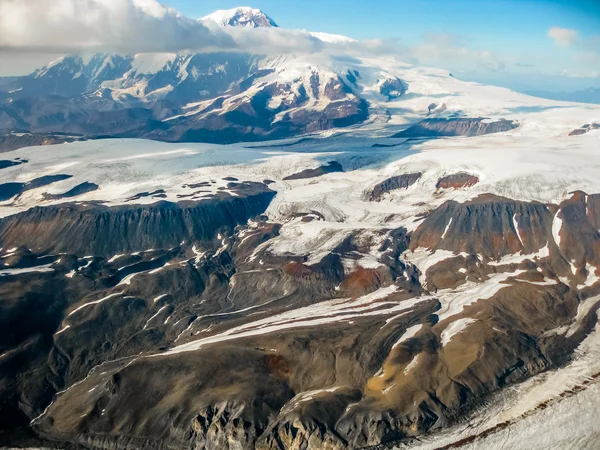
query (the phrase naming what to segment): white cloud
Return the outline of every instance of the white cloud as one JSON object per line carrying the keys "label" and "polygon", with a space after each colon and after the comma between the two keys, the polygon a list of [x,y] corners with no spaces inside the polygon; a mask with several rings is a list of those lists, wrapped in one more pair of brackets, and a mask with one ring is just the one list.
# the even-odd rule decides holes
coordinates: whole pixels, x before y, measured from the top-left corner
{"label": "white cloud", "polygon": [[600,77],[600,72],[596,71],[574,71],[566,69],[561,72],[561,76],[563,77],[570,78],[582,78],[587,79],[592,78],[596,78]]}
{"label": "white cloud", "polygon": [[318,51],[323,43],[306,32],[275,29],[252,30],[235,28],[225,29],[187,18],[172,9],[164,7],[156,0],[0,0],[0,50],[16,52],[49,53],[74,53],[86,51],[101,51],[122,53],[169,52],[184,50],[207,51],[249,51],[258,49],[262,51]]}
{"label": "white cloud", "polygon": [[553,27],[548,30],[547,35],[558,45],[562,47],[570,47],[574,45],[578,40],[579,34],[577,30],[570,29],[557,27]]}
{"label": "white cloud", "polygon": [[232,51],[260,54],[314,54],[342,56],[351,56],[356,53],[383,54],[398,54],[400,46],[381,40],[326,43],[315,37],[305,30],[293,30],[277,28],[243,28],[231,27],[223,28],[213,23],[194,20],[183,16],[175,10],[163,6],[156,0],[0,0],[0,59],[5,67],[0,69],[0,76],[30,73],[47,54],[46,62],[56,59],[56,55],[75,54],[86,54],[101,52],[126,54],[135,53],[170,53],[187,50],[199,52]]}
{"label": "white cloud", "polygon": [[506,66],[507,62],[490,51],[470,48],[465,40],[459,36],[445,33],[428,33],[424,37],[422,42],[411,49],[412,53],[423,64],[451,67],[459,67],[463,70],[482,70],[494,72],[503,70]]}
{"label": "white cloud", "polygon": [[231,46],[231,40],[226,34],[213,32],[201,24],[183,17],[173,10],[164,7],[154,0],[0,0],[0,47],[7,49],[19,49],[25,51],[73,52],[91,49],[119,51],[127,51],[135,47],[139,51],[169,51],[181,46],[210,46],[214,45]]}

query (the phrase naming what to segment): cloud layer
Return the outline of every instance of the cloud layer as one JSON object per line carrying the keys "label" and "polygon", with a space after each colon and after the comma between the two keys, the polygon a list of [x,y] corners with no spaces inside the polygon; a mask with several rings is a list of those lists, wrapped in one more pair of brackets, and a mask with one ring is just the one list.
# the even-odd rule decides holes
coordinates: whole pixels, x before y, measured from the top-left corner
{"label": "cloud layer", "polygon": [[423,41],[412,49],[412,53],[422,62],[426,64],[442,64],[448,67],[451,67],[459,65],[466,70],[476,71],[481,70],[495,72],[503,70],[506,66],[506,61],[489,51],[485,50],[472,49],[461,37],[452,34],[444,33],[429,33],[424,36]]}
{"label": "cloud layer", "polygon": [[579,35],[576,30],[558,27],[553,27],[548,30],[548,37],[554,40],[556,44],[562,47],[571,47],[577,42]]}
{"label": "cloud layer", "polygon": [[184,17],[174,10],[165,7],[155,0],[0,0],[0,49],[4,51],[67,53],[86,51],[103,51],[125,53],[152,52],[172,52],[182,50],[208,51],[217,50],[226,51],[262,49],[284,52],[288,50],[317,51],[323,43],[306,32],[274,29],[251,30],[243,29],[224,29]]}
{"label": "cloud layer", "polygon": [[0,75],[15,75],[27,73],[60,55],[75,53],[87,54],[95,52],[122,53],[170,53],[185,50],[202,52],[219,51],[232,51],[265,54],[312,54],[311,58],[336,56],[379,55],[394,56],[408,63],[444,67],[453,72],[478,77],[511,71],[517,74],[533,73],[536,69],[561,75],[567,77],[597,77],[600,70],[599,42],[581,35],[574,29],[552,27],[546,34],[558,45],[576,54],[562,62],[562,67],[556,67],[556,61],[549,63],[544,55],[535,55],[526,61],[510,52],[502,55],[476,48],[476,43],[451,34],[437,33],[425,34],[422,40],[409,47],[393,40],[323,42],[306,31],[275,28],[222,28],[213,23],[192,20],[160,4],[158,0],[0,0],[0,59],[4,63]]}

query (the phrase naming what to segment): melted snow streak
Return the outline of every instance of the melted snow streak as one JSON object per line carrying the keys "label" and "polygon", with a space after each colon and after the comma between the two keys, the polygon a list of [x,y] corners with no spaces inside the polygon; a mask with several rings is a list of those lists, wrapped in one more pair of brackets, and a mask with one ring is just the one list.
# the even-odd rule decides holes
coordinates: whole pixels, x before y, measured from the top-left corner
{"label": "melted snow streak", "polygon": [[114,293],[107,296],[98,300],[87,303],[80,306],[74,310],[69,314],[69,317],[73,315],[77,312],[83,309],[103,302],[112,298],[114,298],[120,296],[124,294],[124,292],[120,292],[118,293]]}
{"label": "melted snow streak", "polygon": [[287,329],[306,327],[311,327],[335,323],[342,323],[352,319],[370,316],[385,316],[409,311],[424,299],[418,298],[406,300],[400,302],[385,300],[399,289],[393,285],[355,299],[339,299],[322,302],[311,306],[297,309],[236,327],[216,335],[177,346],[166,352],[155,356],[167,355],[196,350],[206,345],[235,339],[272,333]]}
{"label": "melted snow streak", "polygon": [[512,219],[513,221],[513,225],[517,236],[522,246],[524,247],[524,243],[522,237],[520,233],[519,226],[516,218],[516,214],[514,214]]}
{"label": "melted snow streak", "polygon": [[507,286],[504,282],[525,272],[524,270],[517,270],[513,272],[493,274],[489,276],[488,280],[481,283],[467,282],[455,289],[437,291],[436,297],[440,300],[442,306],[438,314],[440,321],[450,317],[461,313],[464,308],[480,300],[485,300],[492,297],[503,288]]}
{"label": "melted snow streak", "polygon": [[0,270],[0,277],[7,276],[12,276],[24,274],[29,273],[41,273],[52,272],[55,270],[51,267],[54,263],[51,264],[27,268],[22,268],[6,269]]}
{"label": "melted snow streak", "polygon": [[451,323],[442,331],[441,336],[441,340],[442,346],[447,345],[454,336],[460,333],[472,323],[476,320],[468,318],[463,319],[459,319]]}
{"label": "melted snow streak", "polygon": [[553,220],[552,227],[552,234],[555,242],[558,247],[560,247],[561,238],[560,234],[562,227],[562,220],[559,216],[560,212],[560,209],[556,214]]}
{"label": "melted snow streak", "polygon": [[586,266],[586,270],[588,273],[586,281],[582,284],[577,286],[579,290],[580,289],[593,286],[596,282],[600,281],[600,276],[598,276],[599,270],[595,267],[587,263]]}
{"label": "melted snow streak", "polygon": [[166,306],[161,307],[158,312],[153,315],[153,316],[149,318],[143,328],[144,330],[147,329],[148,326],[150,322],[162,313],[168,306],[169,305],[164,305]]}
{"label": "melted snow streak", "polygon": [[525,255],[521,253],[517,254],[503,256],[499,261],[490,261],[487,265],[496,266],[506,265],[513,264],[518,264],[524,262],[528,260],[534,261],[535,260],[546,258],[550,255],[548,244],[546,246],[535,253]]}
{"label": "melted snow streak", "polygon": [[449,230],[453,220],[453,218],[451,217],[441,237],[441,241],[442,240],[444,239],[446,235]]}
{"label": "melted snow streak", "polygon": [[414,337],[421,330],[422,326],[422,324],[417,324],[407,329],[403,335],[400,338],[392,347],[392,349],[395,348],[404,342]]}
{"label": "melted snow streak", "polygon": [[67,325],[65,326],[60,330],[55,333],[55,336],[60,334],[62,333],[71,327],[70,325]]}

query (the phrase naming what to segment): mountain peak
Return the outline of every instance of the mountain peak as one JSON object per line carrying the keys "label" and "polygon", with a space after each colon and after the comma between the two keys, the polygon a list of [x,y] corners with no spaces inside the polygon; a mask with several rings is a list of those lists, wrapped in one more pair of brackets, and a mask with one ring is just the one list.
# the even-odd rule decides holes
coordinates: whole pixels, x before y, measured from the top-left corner
{"label": "mountain peak", "polygon": [[211,14],[201,18],[200,21],[211,21],[216,23],[220,26],[249,27],[255,28],[262,27],[277,27],[277,24],[267,15],[259,9],[248,7],[239,7],[227,10],[218,10]]}

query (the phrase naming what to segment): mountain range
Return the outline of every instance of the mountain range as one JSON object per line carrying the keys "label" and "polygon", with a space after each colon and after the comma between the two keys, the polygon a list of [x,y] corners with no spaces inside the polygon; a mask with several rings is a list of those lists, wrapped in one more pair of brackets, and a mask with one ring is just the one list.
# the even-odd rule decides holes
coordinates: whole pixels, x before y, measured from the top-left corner
{"label": "mountain range", "polygon": [[[494,448],[536,449],[595,448],[600,429],[594,413],[600,405],[600,195],[600,106],[536,98],[501,88],[458,80],[445,70],[411,65],[344,36],[310,33],[322,52],[264,54],[238,51],[73,55],[56,60],[27,76],[1,80],[0,101],[0,295],[0,444],[3,448],[275,450]],[[259,34],[279,29],[260,9],[236,8],[199,19],[208,26]]]}
{"label": "mountain range", "polygon": [[[340,65],[331,58],[308,59],[304,56],[243,54],[230,52],[196,53],[187,51],[176,53],[120,55],[114,54],[95,54],[84,57],[76,55],[63,57],[24,77],[10,78],[0,82],[0,132],[65,133],[87,136],[140,137],[171,141],[191,141],[224,143],[281,138],[365,122],[369,117],[369,106],[360,91],[373,88],[362,84],[352,64]],[[200,20],[215,22],[221,26],[246,27],[276,27],[275,23],[260,10],[240,8],[229,11],[219,11]],[[382,98],[402,94],[405,87],[401,81],[382,72],[374,87],[380,91]],[[313,39],[323,41],[340,38],[318,32]]]}

